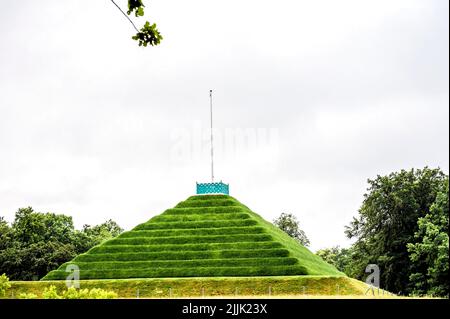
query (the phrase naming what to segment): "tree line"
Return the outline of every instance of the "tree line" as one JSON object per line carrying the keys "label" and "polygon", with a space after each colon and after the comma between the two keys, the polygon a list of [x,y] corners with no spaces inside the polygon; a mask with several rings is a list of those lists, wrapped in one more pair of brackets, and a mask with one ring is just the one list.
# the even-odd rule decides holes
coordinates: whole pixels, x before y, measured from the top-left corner
{"label": "tree line", "polygon": [[72,217],[61,214],[35,212],[31,207],[19,209],[15,214],[15,218],[11,225],[2,217],[0,217],[0,274],[5,274],[12,280],[37,280],[43,277],[50,271],[55,269],[65,262],[69,261],[79,254],[87,251],[92,247],[121,233],[123,230],[116,222],[109,220],[104,223],[94,226],[86,225],[80,230],[75,229]]}
{"label": "tree line", "polygon": [[345,229],[347,237],[356,241],[350,248],[334,247],[318,251],[317,254],[349,276],[361,280],[365,279],[365,267],[369,264],[377,264],[380,269],[381,288],[402,295],[416,295],[449,296],[449,201],[449,177],[439,169],[431,169],[426,167],[422,169],[403,170],[368,180],[369,185],[358,214]]}

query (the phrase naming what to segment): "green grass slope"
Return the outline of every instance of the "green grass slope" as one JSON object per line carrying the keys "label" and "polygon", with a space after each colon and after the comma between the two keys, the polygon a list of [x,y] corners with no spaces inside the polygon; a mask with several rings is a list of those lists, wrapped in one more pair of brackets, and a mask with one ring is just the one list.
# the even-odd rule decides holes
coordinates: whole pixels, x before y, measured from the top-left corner
{"label": "green grass slope", "polygon": [[243,276],[279,276],[300,275],[345,276],[283,232],[232,197],[225,195],[203,195],[191,197],[159,215],[123,234],[91,249],[47,274],[42,280],[61,280],[67,277],[66,267],[71,264],[79,266],[81,279],[115,279],[138,278],[189,277]]}
{"label": "green grass slope", "polygon": [[[100,288],[116,292],[120,298],[171,298],[199,298],[204,297],[231,298],[235,297],[240,298],[261,298],[387,298],[396,297],[384,290],[367,291],[368,285],[362,282],[348,277],[336,276],[302,276],[270,276],[248,277],[206,277],[184,278],[150,278],[128,279],[109,279],[81,280],[80,289]],[[41,298],[44,290],[51,285],[55,286],[60,294],[67,289],[65,279],[56,281],[12,281],[5,298],[17,298],[23,293],[32,293]]]}

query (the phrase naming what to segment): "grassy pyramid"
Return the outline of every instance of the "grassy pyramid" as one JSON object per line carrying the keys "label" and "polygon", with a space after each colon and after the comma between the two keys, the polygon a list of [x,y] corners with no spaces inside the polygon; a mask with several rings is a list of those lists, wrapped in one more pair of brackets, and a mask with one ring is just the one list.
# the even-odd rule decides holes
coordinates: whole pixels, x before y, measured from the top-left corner
{"label": "grassy pyramid", "polygon": [[129,231],[123,233],[117,237],[96,246],[46,275],[42,280],[64,280],[67,276],[66,267],[72,263],[80,268],[80,279],[111,279],[134,278],[235,276],[319,275],[329,276],[334,275],[343,276],[343,274],[301,245],[296,241],[229,195],[201,195],[191,197],[170,209]]}

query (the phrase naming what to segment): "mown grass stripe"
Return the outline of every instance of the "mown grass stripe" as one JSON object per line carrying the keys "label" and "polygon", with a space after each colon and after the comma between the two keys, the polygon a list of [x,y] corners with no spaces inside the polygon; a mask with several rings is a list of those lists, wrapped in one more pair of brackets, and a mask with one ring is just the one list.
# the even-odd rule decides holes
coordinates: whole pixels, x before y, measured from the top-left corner
{"label": "mown grass stripe", "polygon": [[60,268],[64,269],[69,265],[75,265],[79,267],[80,271],[91,270],[102,270],[125,269],[144,269],[156,267],[173,268],[188,267],[186,268],[199,267],[229,267],[270,265],[270,266],[293,265],[298,263],[297,258],[287,257],[266,257],[264,258],[253,258],[231,259],[211,259],[189,260],[163,260],[141,261],[120,261],[80,262],[71,262],[63,264]]}
{"label": "mown grass stripe", "polygon": [[[144,269],[122,270],[111,270],[107,271],[97,270],[99,271],[90,270],[84,271],[80,273],[80,280],[95,279],[106,279],[114,277],[118,279],[133,278],[151,278],[174,277],[196,277],[219,276],[270,276],[293,275],[305,275],[306,271],[304,267],[296,265],[290,266],[264,266],[242,267],[206,267],[184,268],[158,268]],[[49,273],[43,280],[62,280],[66,278],[68,273],[61,270],[57,270]]]}
{"label": "mown grass stripe", "polygon": [[181,202],[175,206],[175,208],[196,207],[208,207],[229,206],[235,206],[239,204],[236,201],[228,199],[212,199],[210,200],[192,201],[188,200]]}
{"label": "mown grass stripe", "polygon": [[[233,198],[232,197],[220,194],[206,194],[202,195],[194,195],[189,197],[186,201],[194,201],[213,200],[221,200],[226,199],[233,200]],[[236,200],[234,201],[238,203]]]}
{"label": "mown grass stripe", "polygon": [[181,215],[171,215],[167,214],[167,215],[162,214],[155,217],[151,219],[151,222],[165,222],[198,221],[212,220],[235,219],[251,219],[250,215],[247,213],[234,213],[208,214],[203,214]]}
{"label": "mown grass stripe", "polygon": [[223,219],[221,220],[212,220],[194,221],[172,222],[149,222],[138,225],[133,230],[173,229],[194,229],[203,228],[226,227],[253,226],[257,224],[256,220],[248,219],[237,219],[235,220]]}
{"label": "mown grass stripe", "polygon": [[255,226],[248,226],[244,227],[221,227],[211,228],[189,229],[175,230],[171,229],[159,230],[137,230],[126,232],[116,238],[129,238],[142,237],[151,238],[155,237],[184,236],[190,236],[188,235],[197,236],[224,235],[252,234],[261,234],[265,232],[265,230],[263,227]]}
{"label": "mown grass stripe", "polygon": [[199,243],[230,242],[253,241],[257,242],[262,241],[271,241],[272,239],[271,235],[265,234],[240,234],[236,235],[222,235],[200,236],[184,236],[162,237],[147,238],[145,237],[123,238],[118,238],[110,240],[104,243],[104,245],[126,245],[157,244],[180,244]]}
{"label": "mown grass stripe", "polygon": [[74,262],[105,261],[141,261],[164,260],[183,260],[206,259],[240,258],[252,258],[259,257],[257,258],[273,257],[285,257],[289,256],[289,251],[282,248],[274,248],[272,249],[237,250],[234,250],[184,251],[175,251],[155,252],[143,253],[145,252],[133,253],[126,252],[122,253],[88,253],[82,254],[73,259]]}
{"label": "mown grass stripe", "polygon": [[194,207],[174,208],[168,209],[162,213],[165,214],[172,215],[187,214],[216,214],[220,213],[225,214],[244,212],[245,212],[245,209],[240,206],[227,206],[219,207],[221,206],[217,207]]}
{"label": "mown grass stripe", "polygon": [[239,250],[246,250],[280,248],[283,246],[278,242],[239,242],[237,243],[216,243],[194,244],[185,244],[181,245],[177,244],[147,245],[110,245],[108,246],[104,245],[96,246],[89,251],[90,254],[95,253],[104,253],[127,252],[150,252],[173,251],[197,251],[232,250],[230,249]]}

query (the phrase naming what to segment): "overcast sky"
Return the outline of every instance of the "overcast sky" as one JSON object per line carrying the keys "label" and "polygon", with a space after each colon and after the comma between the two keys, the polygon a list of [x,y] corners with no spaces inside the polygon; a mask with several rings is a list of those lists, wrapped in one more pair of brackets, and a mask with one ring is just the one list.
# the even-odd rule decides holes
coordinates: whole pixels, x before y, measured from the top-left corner
{"label": "overcast sky", "polygon": [[[369,178],[405,168],[440,167],[448,174],[449,152],[449,4],[447,0],[332,1],[211,1],[145,0],[147,20],[157,23],[164,39],[159,47],[141,48],[131,39],[133,28],[109,0],[83,1],[75,0],[1,1],[0,20],[0,215],[12,222],[17,208],[31,206],[37,211],[62,213],[72,216],[77,227],[100,223],[111,218],[127,230],[194,194],[196,181],[210,181],[208,138],[209,116],[209,88],[214,90],[214,124],[216,128],[215,179],[230,183],[230,194],[270,221],[282,212],[295,213],[312,243],[311,250],[337,245],[349,246],[343,229],[358,212]],[[116,0],[125,9],[127,0]],[[134,19],[141,26],[146,19]]]}

